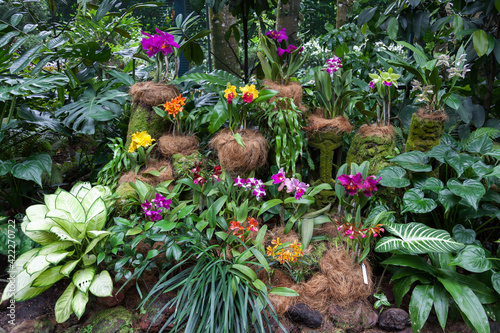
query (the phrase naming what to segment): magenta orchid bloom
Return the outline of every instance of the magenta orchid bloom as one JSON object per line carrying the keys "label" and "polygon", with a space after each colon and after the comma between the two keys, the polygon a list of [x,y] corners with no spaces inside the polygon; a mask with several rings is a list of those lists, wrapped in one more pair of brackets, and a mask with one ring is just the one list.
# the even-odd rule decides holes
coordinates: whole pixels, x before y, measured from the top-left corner
{"label": "magenta orchid bloom", "polygon": [[179,45],[176,43],[173,35],[163,32],[157,28],[155,29],[158,34],[159,50],[165,55],[166,55],[173,52],[173,48],[171,47],[179,48]]}
{"label": "magenta orchid bloom", "polygon": [[285,49],[278,47],[277,49],[277,53],[281,58],[283,55],[286,51]]}
{"label": "magenta orchid bloom", "polygon": [[286,50],[286,52],[290,54],[298,48],[294,45],[292,45],[290,44]]}
{"label": "magenta orchid bloom", "polygon": [[276,39],[278,43],[281,43],[283,41],[288,41],[288,37],[286,33],[286,29],[284,28],[277,32],[277,36]]}
{"label": "magenta orchid bloom", "polygon": [[369,85],[371,89],[375,88],[375,84],[374,81],[370,81]]}
{"label": "magenta orchid bloom", "polygon": [[143,50],[145,50],[148,56],[151,57],[155,55],[158,51],[158,47],[156,43],[155,42],[155,37],[145,32],[141,31],[141,33],[150,38],[143,38],[141,41],[142,47],[143,45]]}
{"label": "magenta orchid bloom", "polygon": [[326,71],[331,74],[332,72],[336,72],[340,69],[342,65],[341,60],[339,57],[335,56],[332,58],[328,59],[326,63],[327,67]]}
{"label": "magenta orchid bloom", "polygon": [[285,175],[284,168],[280,168],[277,174],[271,176],[271,177],[273,180],[273,184],[281,184],[285,179]]}
{"label": "magenta orchid bloom", "polygon": [[160,214],[162,210],[163,209],[160,209],[156,211],[155,210],[145,211],[144,214],[152,221],[158,221],[162,219],[161,215]]}
{"label": "magenta orchid bloom", "polygon": [[392,81],[384,81],[384,85],[388,86],[392,86]]}
{"label": "magenta orchid bloom", "polygon": [[238,178],[233,179],[234,183],[234,186],[238,186],[240,188],[245,185],[246,180],[244,178],[240,178],[240,176],[236,177]]}
{"label": "magenta orchid bloom", "polygon": [[150,202],[148,200],[144,200],[146,201],[142,204],[141,203],[141,207],[142,207],[144,211],[150,210],[152,206]]}
{"label": "magenta orchid bloom", "polygon": [[338,177],[337,179],[344,188],[345,188],[349,195],[355,195],[359,189],[362,189],[363,177],[361,173],[360,172],[355,175],[346,175],[344,174]]}
{"label": "magenta orchid bloom", "polygon": [[363,193],[366,197],[370,197],[372,196],[374,191],[378,191],[376,186],[379,182],[381,180],[381,176],[377,179],[376,180],[376,176],[372,175],[370,176],[369,176],[363,181],[362,185],[362,189]]}
{"label": "magenta orchid bloom", "polygon": [[252,193],[255,195],[257,200],[258,200],[263,197],[264,197],[266,193],[265,192],[265,188],[264,186],[260,186],[255,188]]}
{"label": "magenta orchid bloom", "polygon": [[285,185],[287,189],[286,190],[287,193],[290,193],[294,191],[298,185],[299,184],[299,180],[294,178],[288,179],[290,178],[286,178],[284,181],[284,185]]}
{"label": "magenta orchid bloom", "polygon": [[154,198],[151,202],[155,203],[157,208],[165,207],[168,211],[170,209],[171,201],[171,199],[167,199],[162,195],[158,193],[156,193],[155,200]]}
{"label": "magenta orchid bloom", "polygon": [[297,200],[301,200],[302,197],[305,192],[309,186],[310,185],[303,182],[299,182],[296,188],[295,197]]}

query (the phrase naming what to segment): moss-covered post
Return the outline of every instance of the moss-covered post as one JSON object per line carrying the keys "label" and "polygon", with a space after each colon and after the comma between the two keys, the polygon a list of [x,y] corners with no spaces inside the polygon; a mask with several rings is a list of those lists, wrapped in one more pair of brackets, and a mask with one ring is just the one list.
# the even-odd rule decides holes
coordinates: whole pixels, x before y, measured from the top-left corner
{"label": "moss-covered post", "polygon": [[420,111],[412,115],[409,134],[405,149],[405,152],[416,151],[428,152],[431,148],[440,144],[445,128],[445,119],[441,114],[434,117],[431,114],[427,116],[425,114],[424,117]]}
{"label": "moss-covered post", "polygon": [[[343,141],[343,132],[335,131],[330,131],[326,132],[314,132],[309,139],[308,144],[313,147],[316,148],[320,151],[320,164],[319,169],[320,179],[313,184],[315,185],[322,183],[327,183],[334,187],[335,185],[335,181],[332,177],[334,152],[337,148],[341,146]],[[316,203],[319,207],[323,207],[336,200],[336,196],[334,190],[323,190],[316,197]]]}

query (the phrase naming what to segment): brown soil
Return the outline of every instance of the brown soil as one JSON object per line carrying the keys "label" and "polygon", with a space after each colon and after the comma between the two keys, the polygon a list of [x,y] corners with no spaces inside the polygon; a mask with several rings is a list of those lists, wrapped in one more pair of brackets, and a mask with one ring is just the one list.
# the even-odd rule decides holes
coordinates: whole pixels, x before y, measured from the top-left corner
{"label": "brown soil", "polygon": [[383,136],[394,138],[395,132],[394,128],[392,125],[386,126],[377,126],[376,124],[368,125],[366,124],[361,126],[358,132],[361,137],[374,136],[385,137]]}
{"label": "brown soil", "polygon": [[327,119],[318,113],[314,113],[309,116],[308,121],[308,127],[304,128],[305,131],[310,132],[323,132],[336,131],[342,133],[348,133],[352,131],[352,127],[348,120],[345,117],[341,116],[331,119]]}
{"label": "brown soil", "polygon": [[132,96],[132,100],[134,104],[140,104],[151,107],[160,105],[176,97],[180,94],[179,90],[173,85],[166,85],[163,83],[154,83],[150,81],[145,82],[139,82],[131,86],[128,93]]}
{"label": "brown soil", "polygon": [[198,139],[194,136],[186,135],[187,136],[180,135],[176,136],[169,134],[167,134],[160,137],[158,141],[158,147],[160,151],[164,156],[164,157],[168,158],[175,154],[181,154],[185,156],[189,155],[193,153],[198,150],[199,143]]}

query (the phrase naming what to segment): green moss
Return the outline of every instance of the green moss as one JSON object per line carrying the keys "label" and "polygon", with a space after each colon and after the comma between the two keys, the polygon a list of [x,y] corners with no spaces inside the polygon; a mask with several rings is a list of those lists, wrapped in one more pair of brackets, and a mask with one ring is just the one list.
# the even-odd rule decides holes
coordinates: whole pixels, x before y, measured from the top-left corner
{"label": "green moss", "polygon": [[122,213],[126,212],[128,208],[127,207],[129,204],[129,199],[136,198],[137,198],[137,193],[135,189],[127,182],[126,182],[119,185],[115,192],[118,196],[118,197],[115,204],[118,213]]}
{"label": "green moss", "polygon": [[134,105],[130,118],[128,129],[126,142],[125,147],[129,147],[131,142],[131,135],[137,132],[147,131],[153,139],[158,140],[162,135],[168,131],[169,127],[169,122],[161,117],[153,110],[140,105]]}
{"label": "green moss", "polygon": [[176,178],[182,178],[187,177],[191,174],[191,170],[195,167],[195,163],[199,162],[201,158],[201,155],[198,151],[189,155],[185,156],[181,154],[176,154],[172,155],[172,164],[174,172]]}
{"label": "green moss", "polygon": [[91,322],[87,326],[92,326],[92,333],[133,333],[132,314],[122,306],[113,308],[107,309],[97,312]]}
{"label": "green moss", "polygon": [[405,149],[405,152],[416,151],[428,152],[431,148],[440,144],[444,132],[445,122],[438,120],[421,118],[416,112],[412,115],[409,134]]}
{"label": "green moss", "polygon": [[388,156],[393,156],[396,154],[395,149],[395,142],[393,138],[389,136],[369,136],[363,137],[357,134],[356,134],[353,139],[350,147],[348,151],[346,163],[350,164],[353,163],[360,164],[366,161],[370,161],[370,174],[377,174],[382,169],[392,164],[387,159]]}

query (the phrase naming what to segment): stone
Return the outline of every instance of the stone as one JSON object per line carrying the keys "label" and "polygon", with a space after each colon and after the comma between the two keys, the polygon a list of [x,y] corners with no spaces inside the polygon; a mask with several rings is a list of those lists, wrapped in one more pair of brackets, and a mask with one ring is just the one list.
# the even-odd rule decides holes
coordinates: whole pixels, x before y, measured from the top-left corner
{"label": "stone", "polygon": [[378,321],[378,315],[369,304],[368,304],[359,301],[347,306],[332,305],[328,310],[328,314],[330,318],[336,326],[350,332],[359,332],[374,327]]}
{"label": "stone", "polygon": [[81,329],[83,332],[102,333],[132,333],[135,331],[133,329],[132,314],[122,306],[120,306],[110,309],[106,309],[99,311],[84,324]]}
{"label": "stone", "polygon": [[[160,331],[169,317],[174,313],[175,309],[174,307],[167,307],[162,312],[163,307],[176,295],[173,293],[162,293],[155,299],[151,303],[144,305],[145,313],[139,317],[140,324],[140,328],[145,331],[155,333]],[[160,311],[162,311],[158,318],[156,317]]]}
{"label": "stone", "polygon": [[305,304],[299,303],[290,308],[287,312],[288,318],[293,321],[297,323],[302,324],[310,328],[320,328],[322,321],[322,317],[320,312],[312,309]]}
{"label": "stone", "polygon": [[378,322],[378,326],[382,329],[389,331],[402,330],[410,323],[410,318],[409,314],[405,311],[401,309],[397,308],[391,308],[383,311],[380,315]]}
{"label": "stone", "polygon": [[35,319],[30,320],[26,320],[12,328],[11,333],[50,333],[54,332],[55,326],[55,322],[50,319],[46,316],[42,316]]}

